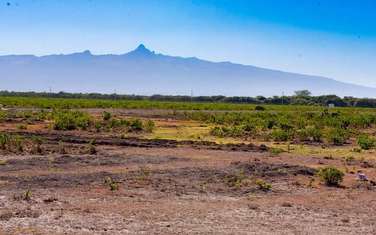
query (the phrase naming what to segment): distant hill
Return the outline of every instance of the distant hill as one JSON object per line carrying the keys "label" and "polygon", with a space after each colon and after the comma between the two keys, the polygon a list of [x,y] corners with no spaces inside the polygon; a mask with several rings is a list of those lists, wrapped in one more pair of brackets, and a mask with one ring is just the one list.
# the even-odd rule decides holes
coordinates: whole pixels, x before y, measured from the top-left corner
{"label": "distant hill", "polygon": [[251,66],[224,62],[216,63],[195,58],[186,58],[169,56],[154,53],[141,44],[134,50],[128,53],[120,55],[94,55],[89,51],[64,55],[51,55],[38,57],[31,55],[20,55],[0,56],[0,90],[27,91],[46,91],[89,92],[135,94],[150,95],[154,94],[175,95],[188,95],[192,92],[196,95],[256,96],[258,95],[269,96],[285,94],[290,95],[296,90],[309,89],[314,95],[333,94],[341,96],[376,97],[376,88],[371,88],[340,82],[329,78],[290,73]]}

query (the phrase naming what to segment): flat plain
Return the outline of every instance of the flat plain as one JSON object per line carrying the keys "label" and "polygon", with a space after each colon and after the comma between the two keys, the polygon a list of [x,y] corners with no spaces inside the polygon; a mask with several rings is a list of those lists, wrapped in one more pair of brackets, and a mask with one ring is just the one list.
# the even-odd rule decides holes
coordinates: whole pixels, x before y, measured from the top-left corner
{"label": "flat plain", "polygon": [[[376,185],[376,157],[375,142],[376,112],[372,109],[329,108],[313,106],[244,105],[199,103],[114,101],[101,102],[93,100],[32,98],[0,98],[4,106],[0,116],[0,234],[376,234]],[[332,183],[324,173],[327,168],[338,170],[341,174],[328,175],[339,180]],[[359,180],[359,173],[364,174],[369,180]]]}

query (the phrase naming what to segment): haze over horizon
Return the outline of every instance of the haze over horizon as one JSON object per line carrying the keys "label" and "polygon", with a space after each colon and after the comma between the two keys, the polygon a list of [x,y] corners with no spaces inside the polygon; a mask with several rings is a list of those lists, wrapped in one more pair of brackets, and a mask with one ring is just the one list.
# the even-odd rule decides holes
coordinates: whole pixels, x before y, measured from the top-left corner
{"label": "haze over horizon", "polygon": [[219,0],[163,1],[131,0],[127,1],[115,0],[102,1],[96,0],[85,0],[81,1],[67,0],[62,1],[54,0],[47,1],[37,0],[30,1],[24,0],[0,0],[0,6],[2,41],[0,48],[0,54],[33,54],[37,55],[64,54],[89,50],[94,54],[122,54],[135,48],[138,44],[143,43],[159,53],[187,57],[196,57],[211,61],[227,61],[290,72],[327,77],[342,81],[376,88],[376,68],[373,64],[376,58],[376,17],[374,13],[376,2],[370,0],[350,1],[345,2],[337,0],[330,1],[296,0],[273,1],[269,0],[233,1]]}

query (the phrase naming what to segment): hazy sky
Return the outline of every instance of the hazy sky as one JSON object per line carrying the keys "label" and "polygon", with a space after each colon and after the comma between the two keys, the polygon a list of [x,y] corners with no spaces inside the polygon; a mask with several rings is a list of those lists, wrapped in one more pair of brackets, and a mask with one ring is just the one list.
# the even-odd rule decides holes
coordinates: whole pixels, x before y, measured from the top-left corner
{"label": "hazy sky", "polygon": [[111,53],[120,54],[133,49],[140,43],[144,43],[148,48],[164,54],[184,56],[188,57],[193,56],[214,61],[228,61],[288,71],[327,76],[338,80],[376,87],[376,0],[370,0],[153,0],[0,0],[0,54],[35,54],[40,55],[56,53],[69,53],[89,49],[95,54],[104,54]]}

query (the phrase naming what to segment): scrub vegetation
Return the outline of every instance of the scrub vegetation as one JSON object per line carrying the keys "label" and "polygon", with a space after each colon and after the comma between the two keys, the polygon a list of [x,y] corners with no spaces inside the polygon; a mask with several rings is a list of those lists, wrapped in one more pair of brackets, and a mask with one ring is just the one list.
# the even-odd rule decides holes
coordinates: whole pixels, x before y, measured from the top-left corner
{"label": "scrub vegetation", "polygon": [[[273,221],[279,221],[282,213],[289,224],[303,218],[313,223],[319,218],[336,213],[335,222],[342,229],[353,229],[351,223],[345,228],[342,221],[358,221],[360,208],[366,219],[361,225],[364,231],[372,231],[375,207],[373,201],[376,195],[376,111],[370,108],[342,107],[331,108],[317,105],[279,105],[263,103],[188,102],[169,100],[121,100],[63,97],[0,97],[0,164],[2,195],[2,206],[0,210],[0,229],[6,227],[13,231],[21,231],[30,219],[40,228],[48,228],[44,234],[54,234],[51,223],[62,231],[68,228],[76,234],[82,226],[95,234],[103,232],[102,223],[116,229],[124,223],[124,218],[130,218],[138,224],[147,217],[154,221],[172,217],[179,213],[186,218],[206,218],[208,213],[201,208],[211,208],[213,216],[219,216],[227,225],[237,223],[225,213],[242,212],[235,217],[243,219],[247,223],[256,219],[260,225],[263,221],[263,215],[268,214]],[[66,224],[67,220],[79,223],[71,226]],[[149,211],[159,211],[155,215]]]}

